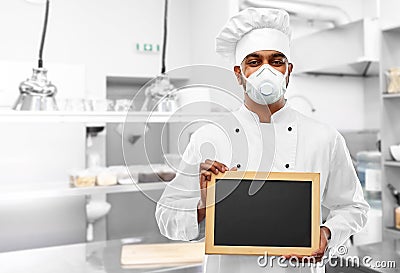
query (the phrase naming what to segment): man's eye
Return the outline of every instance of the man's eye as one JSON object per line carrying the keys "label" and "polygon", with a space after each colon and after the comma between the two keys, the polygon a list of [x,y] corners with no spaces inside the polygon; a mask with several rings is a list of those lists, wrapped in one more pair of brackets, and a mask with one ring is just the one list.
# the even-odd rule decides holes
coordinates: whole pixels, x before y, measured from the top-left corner
{"label": "man's eye", "polygon": [[285,65],[285,61],[281,59],[275,59],[277,60],[272,60],[271,65],[276,66],[280,66]]}
{"label": "man's eye", "polygon": [[252,60],[247,62],[249,63],[247,64],[252,65],[258,65],[259,62],[256,60]]}

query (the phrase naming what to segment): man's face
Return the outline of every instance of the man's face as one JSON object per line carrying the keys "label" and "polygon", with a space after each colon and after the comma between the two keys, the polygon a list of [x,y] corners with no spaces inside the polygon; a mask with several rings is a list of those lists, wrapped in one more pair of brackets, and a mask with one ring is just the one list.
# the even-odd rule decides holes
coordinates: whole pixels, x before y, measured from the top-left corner
{"label": "man's face", "polygon": [[288,66],[288,71],[287,84],[288,82],[289,76],[292,70],[293,65],[287,61],[285,55],[277,51],[271,50],[263,50],[261,51],[257,51],[250,54],[246,56],[244,60],[242,61],[241,66],[235,66],[234,70],[240,85],[244,85],[245,83],[244,79],[242,78],[241,71],[243,71],[243,73],[247,78],[264,64],[269,64],[275,69],[283,74],[286,72],[286,66]]}

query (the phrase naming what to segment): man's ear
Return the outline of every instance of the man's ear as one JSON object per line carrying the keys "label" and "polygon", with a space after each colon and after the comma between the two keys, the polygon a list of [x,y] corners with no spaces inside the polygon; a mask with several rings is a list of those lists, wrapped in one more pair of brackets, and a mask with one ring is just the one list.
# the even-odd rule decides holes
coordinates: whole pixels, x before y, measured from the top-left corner
{"label": "man's ear", "polygon": [[289,77],[293,69],[293,64],[291,63],[289,63],[288,71],[288,75]]}
{"label": "man's ear", "polygon": [[293,69],[293,64],[291,63],[289,63],[288,70],[288,75],[286,81],[286,87],[287,87],[289,83],[289,79],[292,71]]}
{"label": "man's ear", "polygon": [[234,72],[236,76],[237,80],[239,84],[239,85],[243,85],[243,81],[242,77],[241,70],[240,66],[234,66]]}

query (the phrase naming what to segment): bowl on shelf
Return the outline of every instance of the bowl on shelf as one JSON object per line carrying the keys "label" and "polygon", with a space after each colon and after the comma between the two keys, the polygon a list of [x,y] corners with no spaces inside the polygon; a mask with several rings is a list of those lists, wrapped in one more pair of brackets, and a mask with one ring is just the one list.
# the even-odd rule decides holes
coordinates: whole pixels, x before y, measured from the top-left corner
{"label": "bowl on shelf", "polygon": [[390,148],[390,152],[392,156],[396,161],[400,161],[400,145],[391,145]]}

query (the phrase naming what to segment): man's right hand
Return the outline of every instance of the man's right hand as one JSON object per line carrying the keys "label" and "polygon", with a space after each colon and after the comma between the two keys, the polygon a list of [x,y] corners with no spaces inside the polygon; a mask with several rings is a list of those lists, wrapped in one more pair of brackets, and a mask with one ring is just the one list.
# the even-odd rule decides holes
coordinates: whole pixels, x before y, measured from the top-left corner
{"label": "man's right hand", "polygon": [[[206,191],[208,183],[211,179],[211,175],[214,174],[216,175],[220,172],[224,173],[224,172],[229,170],[229,169],[225,164],[207,159],[205,162],[200,164],[200,182],[201,198],[198,204],[197,213],[198,223],[199,223],[205,218],[206,210],[206,199],[207,191]],[[230,170],[233,171],[237,170],[236,166]]]}

